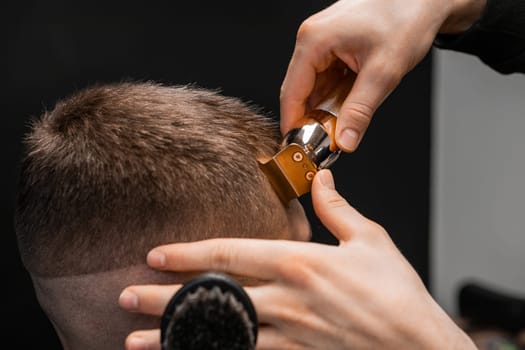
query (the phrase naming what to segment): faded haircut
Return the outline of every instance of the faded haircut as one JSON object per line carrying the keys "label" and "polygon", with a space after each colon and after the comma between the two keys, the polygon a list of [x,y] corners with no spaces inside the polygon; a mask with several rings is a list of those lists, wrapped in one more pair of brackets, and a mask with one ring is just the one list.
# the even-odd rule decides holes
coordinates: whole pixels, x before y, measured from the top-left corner
{"label": "faded haircut", "polygon": [[278,238],[287,223],[285,211],[258,166],[257,157],[272,156],[277,151],[279,135],[277,123],[253,104],[209,90],[193,86],[167,86],[150,82],[122,82],[88,87],[58,102],[53,110],[46,112],[32,123],[25,140],[25,153],[21,165],[16,206],[15,225],[20,253],[25,266],[33,274],[45,277],[58,277],[100,272],[144,263],[147,252],[156,245],[218,237],[245,237]]}

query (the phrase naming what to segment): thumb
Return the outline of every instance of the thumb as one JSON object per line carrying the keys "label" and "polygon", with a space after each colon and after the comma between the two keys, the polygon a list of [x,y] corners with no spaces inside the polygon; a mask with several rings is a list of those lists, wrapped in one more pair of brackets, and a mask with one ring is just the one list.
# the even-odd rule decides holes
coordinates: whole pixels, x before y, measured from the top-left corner
{"label": "thumb", "polygon": [[338,239],[342,242],[348,241],[353,237],[361,232],[365,232],[365,226],[370,221],[363,216],[356,210],[336,191],[332,174],[328,169],[322,169],[315,176],[312,185],[311,195],[315,212],[325,227]]}
{"label": "thumb", "polygon": [[358,73],[352,89],[342,105],[337,119],[336,132],[336,142],[339,148],[346,152],[352,152],[356,150],[360,142],[372,119],[373,115],[379,106],[388,96],[400,80],[394,70],[386,65],[368,64]]}

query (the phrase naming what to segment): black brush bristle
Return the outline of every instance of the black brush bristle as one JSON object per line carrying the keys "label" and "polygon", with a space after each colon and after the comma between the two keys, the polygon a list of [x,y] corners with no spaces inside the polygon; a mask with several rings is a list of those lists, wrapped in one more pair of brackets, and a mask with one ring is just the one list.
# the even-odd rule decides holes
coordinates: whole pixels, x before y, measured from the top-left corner
{"label": "black brush bristle", "polygon": [[215,350],[254,350],[257,334],[257,320],[254,307],[245,291],[236,281],[222,274],[212,273],[206,273],[188,282],[173,296],[164,312],[161,324],[161,341],[163,350],[196,350],[200,349]]}

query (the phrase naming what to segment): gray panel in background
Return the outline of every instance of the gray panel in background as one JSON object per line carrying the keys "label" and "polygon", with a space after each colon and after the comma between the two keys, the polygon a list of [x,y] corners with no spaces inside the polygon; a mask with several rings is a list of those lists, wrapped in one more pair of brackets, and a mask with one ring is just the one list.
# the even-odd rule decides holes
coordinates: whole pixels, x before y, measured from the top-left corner
{"label": "gray panel in background", "polygon": [[431,232],[431,281],[432,291],[440,304],[450,313],[457,313],[456,293],[460,283],[467,278],[476,278],[513,293],[525,294],[525,76],[521,74],[501,75],[482,64],[478,58],[450,51],[435,51],[434,60],[433,150]]}

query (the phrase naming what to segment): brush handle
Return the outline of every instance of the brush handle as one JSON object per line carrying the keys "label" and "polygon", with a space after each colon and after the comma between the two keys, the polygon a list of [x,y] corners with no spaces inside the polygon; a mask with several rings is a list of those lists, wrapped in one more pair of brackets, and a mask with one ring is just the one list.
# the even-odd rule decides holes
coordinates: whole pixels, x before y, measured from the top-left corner
{"label": "brush handle", "polygon": [[[225,274],[216,272],[206,272],[188,281],[172,296],[162,315],[160,328],[161,332],[161,344],[162,350],[196,350],[203,349],[216,350],[226,348],[233,350],[254,350],[258,332],[258,320],[254,305],[240,283]],[[232,331],[232,327],[238,333],[225,339],[225,335]],[[214,319],[218,314],[229,320],[221,319]]]}

